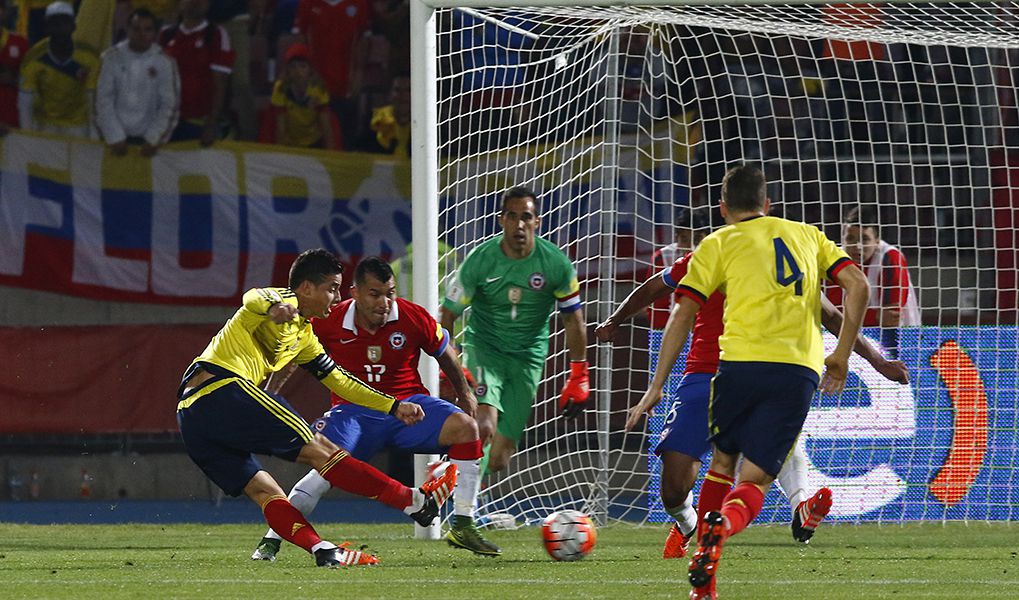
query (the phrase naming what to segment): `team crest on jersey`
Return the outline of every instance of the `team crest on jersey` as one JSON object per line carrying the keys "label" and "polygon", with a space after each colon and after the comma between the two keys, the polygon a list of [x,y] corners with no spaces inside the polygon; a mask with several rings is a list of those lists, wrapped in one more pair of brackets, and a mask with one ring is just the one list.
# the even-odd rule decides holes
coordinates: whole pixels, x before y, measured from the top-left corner
{"label": "team crest on jersey", "polygon": [[486,395],[487,391],[487,385],[483,384],[479,384],[476,388],[475,393],[476,396],[481,397]]}
{"label": "team crest on jersey", "polygon": [[396,350],[400,350],[404,346],[406,342],[406,336],[401,332],[397,331],[389,336],[389,343],[392,348]]}
{"label": "team crest on jersey", "polygon": [[529,280],[529,284],[532,289],[538,290],[542,289],[545,285],[545,277],[541,272],[537,272],[530,275]]}
{"label": "team crest on jersey", "polygon": [[367,346],[367,357],[371,362],[376,363],[380,361],[382,357],[382,346]]}

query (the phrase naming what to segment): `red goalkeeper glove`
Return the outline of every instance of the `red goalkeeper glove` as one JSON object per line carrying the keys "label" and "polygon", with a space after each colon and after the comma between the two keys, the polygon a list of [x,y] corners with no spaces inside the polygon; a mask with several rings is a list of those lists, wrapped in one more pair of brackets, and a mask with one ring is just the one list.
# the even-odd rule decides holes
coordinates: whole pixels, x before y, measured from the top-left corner
{"label": "red goalkeeper glove", "polygon": [[581,411],[589,396],[589,386],[588,361],[571,361],[570,366],[570,375],[562,390],[559,402],[559,407],[564,417],[575,418]]}

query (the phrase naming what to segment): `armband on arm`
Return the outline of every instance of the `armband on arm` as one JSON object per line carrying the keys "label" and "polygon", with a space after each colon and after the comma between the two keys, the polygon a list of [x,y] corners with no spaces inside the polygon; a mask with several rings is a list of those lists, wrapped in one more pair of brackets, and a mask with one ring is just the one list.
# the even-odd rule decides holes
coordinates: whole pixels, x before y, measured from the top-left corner
{"label": "armband on arm", "polygon": [[299,365],[307,370],[319,380],[322,380],[329,375],[330,372],[337,368],[336,363],[327,354],[322,353],[310,362]]}

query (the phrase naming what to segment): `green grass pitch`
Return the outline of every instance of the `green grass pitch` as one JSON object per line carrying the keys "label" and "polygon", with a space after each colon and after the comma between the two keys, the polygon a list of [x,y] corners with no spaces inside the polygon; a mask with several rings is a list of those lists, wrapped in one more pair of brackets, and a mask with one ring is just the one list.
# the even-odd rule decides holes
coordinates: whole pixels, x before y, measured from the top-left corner
{"label": "green grass pitch", "polygon": [[[375,547],[383,561],[379,567],[329,570],[315,568],[310,556],[291,546],[285,546],[277,563],[254,562],[247,558],[264,530],[262,524],[245,525],[182,525],[58,526],[0,525],[0,597],[7,598],[347,598],[510,599],[604,598],[618,600],[685,597],[689,588],[685,577],[686,561],[664,561],[659,557],[666,527],[616,525],[600,528],[598,547],[588,559],[575,563],[554,563],[544,555],[537,528],[491,532],[489,537],[504,548],[503,558],[480,558],[438,542],[411,539],[409,525],[324,524],[317,529],[336,542],[348,539]],[[931,524],[823,526],[808,547],[793,543],[787,526],[753,527],[728,543],[720,573],[719,596],[736,599],[799,598],[820,599],[1015,598],[1019,584],[1019,530],[1008,524]]]}

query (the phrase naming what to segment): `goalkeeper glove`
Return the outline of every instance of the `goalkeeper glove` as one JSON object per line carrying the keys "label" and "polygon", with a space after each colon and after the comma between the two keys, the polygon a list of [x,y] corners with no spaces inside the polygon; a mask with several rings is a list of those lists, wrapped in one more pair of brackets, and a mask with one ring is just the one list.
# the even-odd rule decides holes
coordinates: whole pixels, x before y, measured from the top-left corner
{"label": "goalkeeper glove", "polygon": [[564,417],[573,418],[580,413],[589,396],[589,386],[588,361],[571,361],[570,366],[570,375],[562,390],[559,402],[559,407]]}

